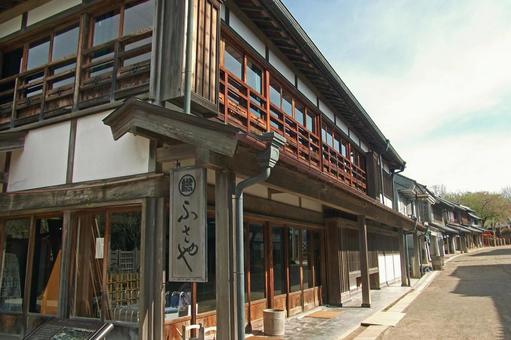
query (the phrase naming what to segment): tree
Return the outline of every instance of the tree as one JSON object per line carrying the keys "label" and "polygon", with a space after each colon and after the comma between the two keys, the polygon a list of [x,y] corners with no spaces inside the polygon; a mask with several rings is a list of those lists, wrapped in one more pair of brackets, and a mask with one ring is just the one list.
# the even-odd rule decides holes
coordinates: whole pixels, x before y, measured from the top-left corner
{"label": "tree", "polygon": [[479,217],[481,217],[483,226],[494,226],[500,223],[507,223],[509,218],[511,215],[511,199],[506,198],[503,194],[484,192],[464,192],[460,193],[452,193],[445,195],[448,200],[467,206],[474,210]]}

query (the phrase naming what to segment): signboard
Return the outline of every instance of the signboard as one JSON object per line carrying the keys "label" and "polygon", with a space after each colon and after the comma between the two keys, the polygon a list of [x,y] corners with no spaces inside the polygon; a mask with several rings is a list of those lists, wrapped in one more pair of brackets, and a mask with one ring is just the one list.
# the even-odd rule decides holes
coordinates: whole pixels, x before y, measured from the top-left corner
{"label": "signboard", "polygon": [[170,205],[169,262],[170,266],[169,273],[169,281],[196,282],[207,282],[207,199],[206,168],[179,168],[171,171]]}
{"label": "signboard", "polygon": [[105,339],[105,336],[114,328],[113,324],[94,320],[63,320],[51,319],[45,322],[44,322],[27,335],[23,339],[34,340],[46,339],[53,340],[94,340]]}

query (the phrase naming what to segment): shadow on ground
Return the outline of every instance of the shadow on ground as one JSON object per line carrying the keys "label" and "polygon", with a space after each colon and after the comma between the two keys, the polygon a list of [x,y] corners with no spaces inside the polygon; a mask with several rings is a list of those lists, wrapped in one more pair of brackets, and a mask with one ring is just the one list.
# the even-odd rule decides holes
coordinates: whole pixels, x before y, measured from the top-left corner
{"label": "shadow on ground", "polygon": [[[489,335],[488,339],[502,339],[511,340],[511,262],[505,256],[511,256],[511,248],[506,248],[485,252],[472,254],[468,255],[477,261],[487,257],[495,257],[496,264],[474,265],[464,262],[462,266],[458,266],[450,275],[459,278],[458,284],[452,292],[463,296],[491,298],[497,310],[501,322],[498,333]],[[474,309],[472,317],[478,318],[484,318],[484,315],[478,315],[478,310]],[[507,262],[501,264],[497,262]]]}

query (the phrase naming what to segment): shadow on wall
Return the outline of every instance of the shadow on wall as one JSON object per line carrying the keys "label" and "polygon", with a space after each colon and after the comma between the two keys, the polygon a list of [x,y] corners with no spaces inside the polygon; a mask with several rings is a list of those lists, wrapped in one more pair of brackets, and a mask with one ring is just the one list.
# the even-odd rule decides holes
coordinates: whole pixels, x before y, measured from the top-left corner
{"label": "shadow on wall", "polygon": [[[500,318],[500,327],[496,334],[488,334],[489,338],[511,340],[511,264],[489,264],[472,266],[470,265],[460,266],[450,275],[461,279],[452,293],[473,297],[489,297],[492,299]],[[498,260],[503,261],[502,256],[507,256],[511,259],[511,248],[506,249],[496,249],[492,251],[478,254],[472,254],[468,256],[476,258],[481,257],[500,256]],[[478,318],[484,318],[484,315],[478,315],[478,312],[474,310],[473,317]]]}

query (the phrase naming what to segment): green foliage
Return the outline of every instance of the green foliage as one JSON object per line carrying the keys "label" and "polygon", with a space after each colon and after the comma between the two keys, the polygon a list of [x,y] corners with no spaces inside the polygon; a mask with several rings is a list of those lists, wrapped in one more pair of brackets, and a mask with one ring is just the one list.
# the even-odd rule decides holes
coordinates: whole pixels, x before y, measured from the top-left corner
{"label": "green foliage", "polygon": [[508,196],[504,191],[501,193],[479,192],[470,192],[450,193],[445,195],[444,197],[449,200],[469,207],[475,211],[477,215],[481,217],[483,226],[487,227],[491,227],[501,223],[507,223],[511,217],[511,189]]}

